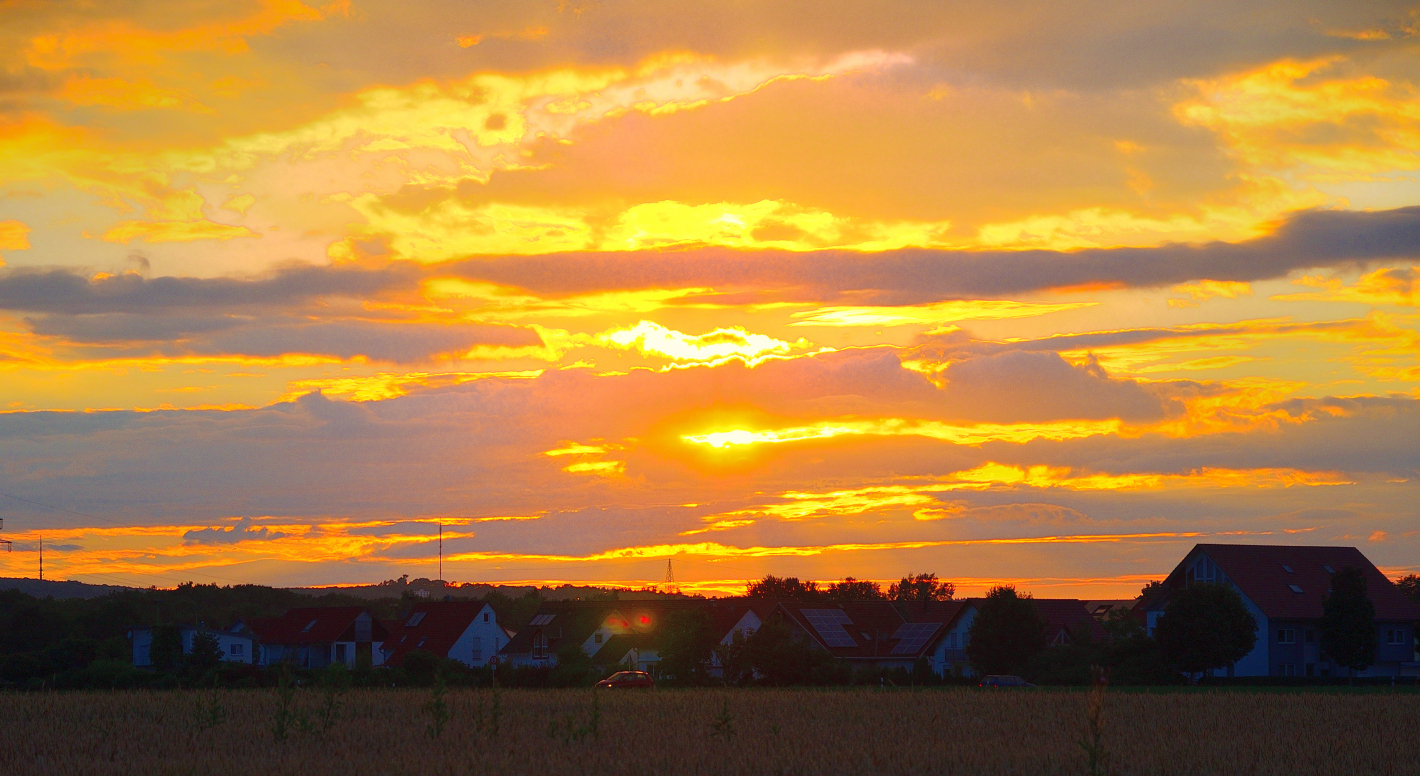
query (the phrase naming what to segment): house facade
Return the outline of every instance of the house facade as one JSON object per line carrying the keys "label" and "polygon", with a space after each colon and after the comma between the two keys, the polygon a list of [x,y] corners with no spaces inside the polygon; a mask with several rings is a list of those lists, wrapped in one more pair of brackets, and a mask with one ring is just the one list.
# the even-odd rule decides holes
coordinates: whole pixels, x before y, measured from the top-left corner
{"label": "house facade", "polygon": [[1161,593],[1142,603],[1147,631],[1153,635],[1173,592],[1195,582],[1224,584],[1236,591],[1257,623],[1254,650],[1230,667],[1211,672],[1217,676],[1346,676],[1348,671],[1332,662],[1321,649],[1320,629],[1325,598],[1330,592],[1331,576],[1347,566],[1360,569],[1367,579],[1367,595],[1376,609],[1377,649],[1372,665],[1356,676],[1403,676],[1420,674],[1415,652],[1415,623],[1420,620],[1420,608],[1403,594],[1355,547],[1338,547],[1199,544],[1192,549],[1166,579]]}
{"label": "house facade", "polygon": [[382,648],[389,635],[386,627],[364,607],[304,607],[291,610],[281,617],[249,620],[244,625],[260,644],[260,665],[274,665],[287,661],[300,668],[319,669],[338,662],[353,668],[362,663],[372,666],[382,666],[385,655]]}
{"label": "house facade", "polygon": [[439,601],[416,603],[401,620],[384,624],[389,635],[382,645],[383,663],[395,667],[401,665],[408,654],[415,651],[426,651],[443,658],[455,660],[471,668],[480,668],[497,661],[499,653],[511,641],[511,635],[499,624],[496,612],[487,603],[480,601]]}
{"label": "house facade", "polygon": [[[182,654],[191,655],[194,641],[199,634],[209,634],[215,637],[222,660],[226,662],[251,664],[253,657],[253,639],[248,635],[200,626],[177,626],[180,636]],[[153,666],[151,652],[155,628],[149,627],[135,627],[128,631],[132,652],[132,662],[135,667],[149,667]]]}

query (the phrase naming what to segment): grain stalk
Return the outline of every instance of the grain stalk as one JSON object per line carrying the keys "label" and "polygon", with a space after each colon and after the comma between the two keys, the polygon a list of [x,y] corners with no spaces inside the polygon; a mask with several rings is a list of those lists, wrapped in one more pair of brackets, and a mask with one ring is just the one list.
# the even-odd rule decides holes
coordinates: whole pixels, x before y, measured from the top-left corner
{"label": "grain stalk", "polygon": [[1106,670],[1094,665],[1091,669],[1092,683],[1088,698],[1086,726],[1079,744],[1086,754],[1087,762],[1087,773],[1091,776],[1105,776],[1108,755],[1102,741],[1104,726],[1103,722],[1104,708],[1108,680]]}
{"label": "grain stalk", "polygon": [[427,730],[429,737],[433,739],[439,739],[449,718],[448,706],[445,699],[446,689],[442,674],[436,674],[435,682],[429,702],[425,704],[425,709],[430,713],[432,721]]}

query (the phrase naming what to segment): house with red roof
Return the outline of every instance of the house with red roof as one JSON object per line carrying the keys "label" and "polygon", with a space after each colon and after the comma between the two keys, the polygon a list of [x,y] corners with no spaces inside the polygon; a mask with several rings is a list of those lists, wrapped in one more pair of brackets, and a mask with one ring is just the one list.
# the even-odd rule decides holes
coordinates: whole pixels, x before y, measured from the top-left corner
{"label": "house with red roof", "polygon": [[471,668],[486,667],[511,640],[512,634],[500,625],[493,607],[482,601],[449,601],[416,602],[403,619],[385,624],[390,633],[383,645],[385,664],[394,667],[402,665],[405,657],[413,651],[425,651],[443,658],[455,660]]}
{"label": "house with red roof", "polygon": [[260,665],[274,665],[286,661],[302,668],[319,669],[338,662],[353,668],[362,663],[373,666],[383,665],[384,657],[381,647],[388,636],[388,630],[364,607],[303,607],[290,610],[280,617],[251,619],[244,626],[260,644]]}
{"label": "house with red roof", "polygon": [[1146,626],[1151,636],[1164,614],[1172,592],[1192,583],[1224,584],[1237,591],[1257,622],[1257,639],[1253,651],[1233,666],[1213,672],[1220,676],[1345,676],[1346,671],[1332,663],[1321,650],[1320,626],[1325,600],[1330,591],[1332,575],[1348,566],[1360,569],[1367,579],[1367,594],[1375,608],[1378,643],[1374,663],[1358,676],[1391,676],[1416,675],[1420,670],[1415,653],[1415,623],[1420,620],[1420,607],[1410,600],[1355,547],[1196,544],[1166,579],[1161,592],[1142,604]]}

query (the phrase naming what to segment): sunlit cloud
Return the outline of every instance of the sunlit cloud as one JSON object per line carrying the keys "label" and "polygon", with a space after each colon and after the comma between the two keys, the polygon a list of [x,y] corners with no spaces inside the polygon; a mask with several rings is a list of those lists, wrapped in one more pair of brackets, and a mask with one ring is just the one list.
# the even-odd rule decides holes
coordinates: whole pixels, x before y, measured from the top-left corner
{"label": "sunlit cloud", "polygon": [[720,449],[757,444],[776,444],[829,439],[846,436],[918,436],[961,445],[978,445],[993,441],[1022,443],[1035,439],[1070,439],[1118,432],[1121,425],[1117,420],[1095,421],[1073,421],[1039,424],[986,424],[954,425],[941,422],[890,418],[889,419],[833,422],[768,430],[733,429],[681,436],[684,441]]}
{"label": "sunlit cloud", "polygon": [[622,349],[635,349],[646,355],[667,357],[677,362],[721,362],[734,357],[751,366],[767,356],[787,354],[795,349],[804,350],[810,346],[806,339],[790,343],[759,334],[749,333],[740,327],[722,328],[700,335],[688,335],[649,321],[643,320],[632,326],[601,333],[595,338],[600,343]]}
{"label": "sunlit cloud", "polygon": [[1088,302],[1051,304],[1026,303],[1002,300],[958,300],[926,305],[914,305],[895,307],[825,307],[810,311],[792,313],[793,317],[802,319],[790,324],[797,326],[892,326],[918,324],[943,324],[957,321],[1020,318],[1094,306],[1098,303]]}

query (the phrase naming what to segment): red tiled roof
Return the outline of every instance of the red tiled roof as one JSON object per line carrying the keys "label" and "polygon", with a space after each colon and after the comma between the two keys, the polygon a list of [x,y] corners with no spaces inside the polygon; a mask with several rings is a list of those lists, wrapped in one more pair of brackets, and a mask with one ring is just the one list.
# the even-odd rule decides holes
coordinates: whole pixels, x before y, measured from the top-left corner
{"label": "red tiled roof", "polygon": [[[1410,600],[1355,547],[1199,544],[1185,558],[1186,563],[1200,551],[1213,561],[1247,598],[1257,605],[1269,619],[1319,619],[1323,614],[1324,599],[1330,590],[1332,573],[1325,570],[1327,565],[1337,572],[1348,565],[1360,569],[1367,579],[1367,595],[1375,606],[1377,620],[1420,621],[1420,607]],[[1185,564],[1181,563],[1167,580],[1170,585],[1182,584],[1186,578]],[[1300,593],[1293,591],[1292,584],[1301,589]]]}
{"label": "red tiled roof", "polygon": [[[338,641],[354,641],[354,622],[359,615],[366,612],[365,607],[310,607],[291,609],[281,617],[254,619],[247,623],[260,642],[268,644],[299,644],[330,643]],[[372,618],[372,631],[375,641],[380,641],[385,629]]]}
{"label": "red tiled roof", "polygon": [[[390,628],[390,636],[385,643],[385,648],[392,648],[392,652],[386,660],[386,665],[399,666],[408,653],[417,650],[429,652],[441,657],[448,657],[449,651],[487,605],[484,601],[437,601],[414,604],[408,615]],[[406,625],[419,613],[425,614],[413,628]]]}
{"label": "red tiled roof", "polygon": [[1087,632],[1093,641],[1102,641],[1108,638],[1108,633],[1086,607],[1084,602],[1078,599],[1033,599],[1037,609],[1046,622],[1048,643],[1054,644],[1062,631],[1067,630],[1072,634],[1071,638],[1077,642],[1080,638],[1082,629]]}

